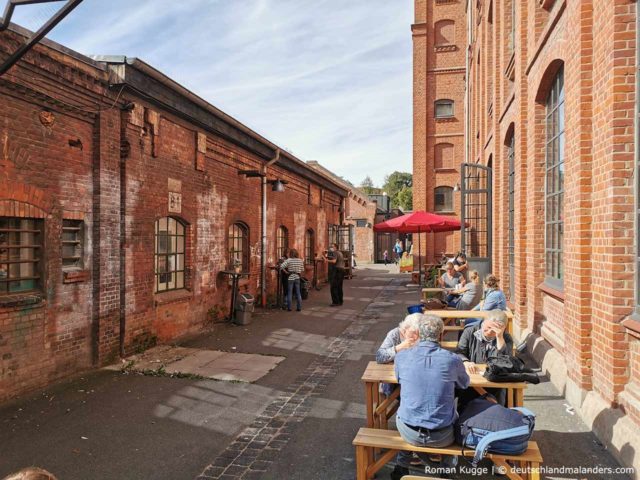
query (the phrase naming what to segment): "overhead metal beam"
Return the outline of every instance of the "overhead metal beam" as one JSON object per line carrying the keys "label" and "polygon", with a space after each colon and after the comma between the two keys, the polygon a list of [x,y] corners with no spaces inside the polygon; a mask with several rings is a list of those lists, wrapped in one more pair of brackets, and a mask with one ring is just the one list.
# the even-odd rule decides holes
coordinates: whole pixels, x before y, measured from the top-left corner
{"label": "overhead metal beam", "polygon": [[[36,44],[43,38],[59,23],[84,0],[68,0],[66,4],[37,31],[31,35],[23,45],[22,45],[0,65],[0,75],[4,74],[16,63]],[[9,0],[5,9],[4,15],[0,20],[0,31],[7,29],[16,6],[45,3],[58,2],[62,0]]]}

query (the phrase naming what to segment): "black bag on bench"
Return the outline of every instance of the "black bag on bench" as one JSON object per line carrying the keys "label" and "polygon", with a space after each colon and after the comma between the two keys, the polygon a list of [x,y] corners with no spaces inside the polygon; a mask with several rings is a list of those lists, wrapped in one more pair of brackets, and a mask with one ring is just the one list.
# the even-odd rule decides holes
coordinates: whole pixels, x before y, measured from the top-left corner
{"label": "black bag on bench", "polygon": [[487,366],[483,376],[490,381],[498,383],[519,382],[528,382],[534,384],[538,384],[540,380],[537,374],[525,366],[523,361],[516,357],[508,355],[498,355],[487,359]]}

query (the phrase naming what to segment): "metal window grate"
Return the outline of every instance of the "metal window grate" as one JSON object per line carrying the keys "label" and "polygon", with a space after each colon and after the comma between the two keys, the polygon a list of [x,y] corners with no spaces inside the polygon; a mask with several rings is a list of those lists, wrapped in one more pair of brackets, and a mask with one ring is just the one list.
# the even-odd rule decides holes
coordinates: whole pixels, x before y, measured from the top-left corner
{"label": "metal window grate", "polygon": [[243,223],[238,222],[233,224],[229,228],[228,249],[229,253],[229,266],[233,267],[237,260],[240,264],[242,272],[248,273],[250,264],[249,249],[249,229],[247,225]]}
{"label": "metal window grate", "polygon": [[83,268],[84,241],[84,222],[80,220],[63,220],[62,233],[62,262],[63,270]]}
{"label": "metal window grate", "polygon": [[165,217],[156,221],[155,238],[155,256],[156,290],[158,292],[176,290],[184,288],[185,282],[185,227],[181,222],[171,217]]}
{"label": "metal window grate", "polygon": [[42,230],[43,224],[42,220],[7,217],[0,217],[0,295],[35,290],[40,287],[40,263],[42,252]]}
{"label": "metal window grate", "polygon": [[564,89],[563,68],[556,75],[546,102],[546,117],[545,121],[546,133],[546,150],[545,203],[545,252],[546,278],[561,285],[563,277],[563,207],[564,185],[564,99]]}
{"label": "metal window grate", "polygon": [[276,253],[278,258],[283,258],[287,252],[289,247],[288,230],[285,226],[280,226],[277,231],[276,240]]}
{"label": "metal window grate", "polygon": [[315,257],[315,235],[313,229],[309,229],[306,231],[305,242],[305,264],[313,264]]}

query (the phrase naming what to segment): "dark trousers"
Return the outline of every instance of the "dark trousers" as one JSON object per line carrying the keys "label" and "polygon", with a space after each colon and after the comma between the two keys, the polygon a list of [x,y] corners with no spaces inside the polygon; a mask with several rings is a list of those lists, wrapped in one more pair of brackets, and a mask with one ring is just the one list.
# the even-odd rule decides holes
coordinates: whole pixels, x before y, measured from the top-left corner
{"label": "dark trousers", "polygon": [[333,273],[330,278],[330,286],[332,302],[334,304],[343,304],[343,281],[345,273],[343,269],[336,269]]}

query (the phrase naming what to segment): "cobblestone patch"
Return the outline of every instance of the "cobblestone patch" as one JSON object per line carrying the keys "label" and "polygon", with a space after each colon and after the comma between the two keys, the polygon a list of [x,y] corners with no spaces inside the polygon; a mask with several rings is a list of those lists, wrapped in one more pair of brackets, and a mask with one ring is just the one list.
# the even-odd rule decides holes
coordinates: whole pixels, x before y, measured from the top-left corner
{"label": "cobblestone patch", "polygon": [[349,357],[349,351],[354,348],[369,330],[382,316],[383,311],[394,303],[389,302],[401,287],[403,280],[394,280],[387,284],[388,288],[383,287],[372,303],[359,313],[345,330],[329,344],[325,354],[314,361],[266,407],[264,411],[229,444],[227,448],[198,476],[196,480],[215,479],[219,480],[230,479],[258,479],[265,473],[277,455],[287,444],[296,425],[304,420],[313,406],[313,399],[321,394],[335,377]]}

